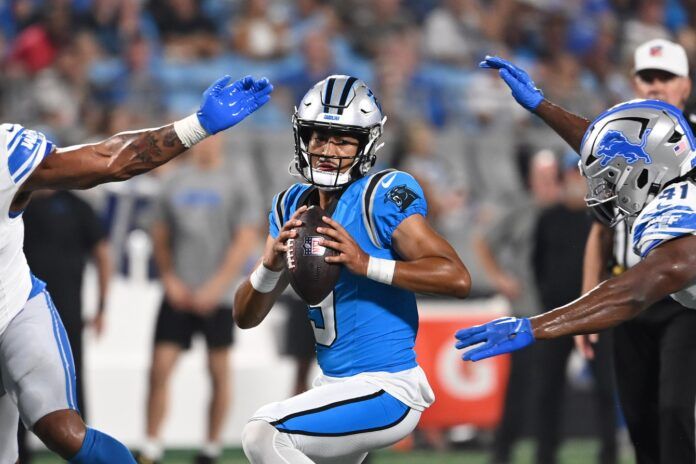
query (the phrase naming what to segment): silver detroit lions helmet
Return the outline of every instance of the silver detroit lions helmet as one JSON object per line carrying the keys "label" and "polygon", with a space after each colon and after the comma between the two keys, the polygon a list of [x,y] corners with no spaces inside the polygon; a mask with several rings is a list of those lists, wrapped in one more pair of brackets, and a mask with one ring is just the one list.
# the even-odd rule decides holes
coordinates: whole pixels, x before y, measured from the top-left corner
{"label": "silver detroit lions helmet", "polygon": [[[382,113],[380,104],[366,83],[354,77],[343,75],[332,75],[312,86],[296,109],[292,119],[295,142],[295,155],[291,167],[308,182],[324,190],[335,190],[365,175],[375,163],[377,150],[381,147],[376,145],[378,138],[382,135],[385,118]],[[312,168],[312,157],[328,157],[320,154],[311,154],[308,150],[310,137],[315,130],[330,131],[358,138],[359,144],[358,151],[349,170],[342,173],[321,171]]]}
{"label": "silver detroit lions helmet", "polygon": [[592,122],[583,139],[581,146],[580,170],[587,180],[588,186],[587,204],[599,219],[607,225],[613,226],[626,218],[635,217],[666,185],[690,172],[694,167],[696,151],[696,140],[681,111],[669,104],[655,100],[632,100],[609,109]]}

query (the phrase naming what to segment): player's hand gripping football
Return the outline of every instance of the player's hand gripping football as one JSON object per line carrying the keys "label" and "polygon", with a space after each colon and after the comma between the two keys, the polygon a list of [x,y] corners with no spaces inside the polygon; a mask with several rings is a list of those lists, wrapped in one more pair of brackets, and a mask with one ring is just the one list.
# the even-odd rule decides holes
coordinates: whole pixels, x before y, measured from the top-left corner
{"label": "player's hand gripping football", "polygon": [[503,317],[484,324],[460,330],[454,335],[457,339],[456,348],[461,349],[475,345],[479,345],[467,351],[461,356],[464,361],[476,361],[501,354],[518,350],[532,344],[535,340],[529,319],[525,318]]}
{"label": "player's hand gripping football", "polygon": [[369,255],[363,251],[348,232],[337,222],[325,215],[322,219],[329,227],[318,227],[316,231],[331,238],[323,239],[320,244],[325,247],[332,248],[340,253],[336,256],[326,256],[325,261],[329,263],[341,263],[353,273],[357,275],[367,275]]}
{"label": "player's hand gripping football", "polygon": [[518,103],[526,109],[530,111],[534,111],[544,99],[543,93],[535,84],[526,71],[514,65],[508,61],[496,56],[487,56],[479,64],[480,68],[498,69],[500,76],[510,88],[513,96]]}
{"label": "player's hand gripping football", "polygon": [[273,87],[265,77],[255,81],[250,75],[231,83],[232,77],[226,74],[210,86],[203,94],[203,100],[200,108],[196,114],[201,125],[210,135],[235,125],[269,101]]}
{"label": "player's hand gripping football", "polygon": [[288,245],[287,241],[296,237],[297,233],[296,228],[301,226],[302,222],[298,218],[303,212],[307,210],[307,206],[301,206],[283,226],[280,231],[273,244],[272,250],[268,253],[264,254],[263,261],[263,265],[267,268],[274,271],[279,271],[283,269],[286,264],[285,254],[288,250]]}

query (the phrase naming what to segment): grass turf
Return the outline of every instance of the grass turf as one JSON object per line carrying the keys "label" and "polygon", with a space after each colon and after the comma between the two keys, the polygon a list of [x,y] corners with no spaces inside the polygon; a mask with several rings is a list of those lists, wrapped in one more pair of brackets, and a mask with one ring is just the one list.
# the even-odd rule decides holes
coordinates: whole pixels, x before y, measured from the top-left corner
{"label": "grass turf", "polygon": [[[405,453],[385,450],[373,453],[370,464],[488,464],[488,455],[485,451],[475,450],[442,452],[430,451],[413,451]],[[567,442],[560,451],[559,464],[586,464],[596,462],[596,458],[598,446],[596,442],[588,440],[573,440]],[[191,464],[195,453],[191,451],[173,450],[166,453],[163,464]],[[531,442],[523,442],[516,450],[513,464],[533,464],[533,446]],[[242,451],[238,450],[227,450],[219,461],[219,464],[238,464],[247,463]],[[40,453],[32,463],[37,464],[56,464],[64,462],[45,453]],[[631,464],[635,462],[631,457],[625,456],[619,462],[623,464]]]}

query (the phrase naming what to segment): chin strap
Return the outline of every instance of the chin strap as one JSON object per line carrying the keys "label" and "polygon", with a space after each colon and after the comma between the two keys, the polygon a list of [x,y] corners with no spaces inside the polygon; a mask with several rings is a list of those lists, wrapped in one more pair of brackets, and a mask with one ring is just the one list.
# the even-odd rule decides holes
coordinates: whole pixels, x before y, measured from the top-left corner
{"label": "chin strap", "polygon": [[294,159],[292,160],[291,160],[288,166],[288,172],[291,176],[296,177],[302,177],[302,174],[297,171],[296,166]]}
{"label": "chin strap", "polygon": [[653,200],[660,191],[662,186],[662,180],[667,172],[667,167],[663,167],[663,168],[658,174],[656,178],[650,186],[646,198],[645,204],[646,204]]}

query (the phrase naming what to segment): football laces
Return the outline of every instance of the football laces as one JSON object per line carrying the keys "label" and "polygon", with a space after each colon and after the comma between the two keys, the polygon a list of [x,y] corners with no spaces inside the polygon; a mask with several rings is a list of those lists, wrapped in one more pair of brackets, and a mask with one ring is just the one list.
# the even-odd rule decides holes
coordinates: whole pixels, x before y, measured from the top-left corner
{"label": "football laces", "polygon": [[286,253],[286,257],[287,265],[288,269],[292,269],[291,270],[295,268],[294,244],[294,240],[293,238],[289,238],[286,243],[287,243],[288,250]]}

